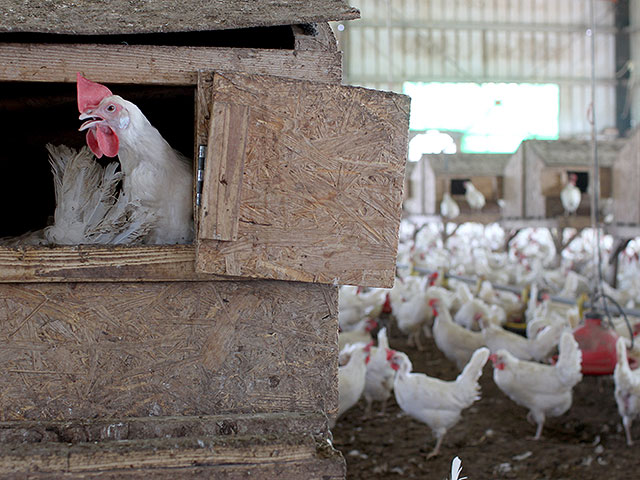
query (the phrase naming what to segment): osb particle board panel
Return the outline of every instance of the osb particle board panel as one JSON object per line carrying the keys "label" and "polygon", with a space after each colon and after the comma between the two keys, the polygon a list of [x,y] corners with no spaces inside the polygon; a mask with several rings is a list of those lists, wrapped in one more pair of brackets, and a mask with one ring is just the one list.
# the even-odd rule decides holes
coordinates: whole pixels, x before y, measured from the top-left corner
{"label": "osb particle board panel", "polygon": [[206,437],[168,438],[147,440],[73,444],[53,443],[0,445],[0,474],[4,478],[114,478],[159,478],[164,479],[187,478],[243,478],[316,479],[323,480],[342,479],[346,476],[344,458],[324,440],[316,439],[307,434],[282,434],[250,437]]}
{"label": "osb particle board panel", "polygon": [[337,289],[333,287],[282,282],[252,281],[248,282],[222,282],[7,284],[0,285],[0,410],[0,420],[60,420],[90,418],[273,412],[327,412],[333,416],[337,407]]}
{"label": "osb particle board panel", "polygon": [[217,30],[261,26],[285,25],[360,18],[359,11],[342,0],[192,0],[185,3],[171,0],[159,0],[140,2],[132,2],[128,0],[83,0],[71,2],[64,0],[51,0],[44,2],[17,2],[13,0],[0,0],[0,10],[3,14],[0,32],[37,32],[67,34],[122,34]]}
{"label": "osb particle board panel", "polygon": [[[407,147],[409,98],[388,92],[255,75],[224,74],[214,74],[211,127],[196,256],[196,270],[210,273],[312,282],[388,287],[393,285]],[[221,210],[229,208],[229,202],[236,202],[237,216],[215,214]],[[244,146],[243,164],[237,159],[238,145]],[[234,111],[243,119],[248,109],[248,121],[233,120]],[[214,216],[215,228],[210,228],[206,215]],[[242,178],[241,184],[231,182],[229,178]],[[220,242],[221,232],[232,232],[227,235]],[[232,169],[234,175],[220,174]],[[231,125],[245,125],[240,130]]]}
{"label": "osb particle board panel", "polygon": [[158,417],[156,416],[117,418],[90,418],[71,421],[10,421],[0,422],[0,444],[21,443],[74,443],[101,442],[114,440],[119,441],[125,440],[129,441],[168,438],[232,436],[255,436],[295,434],[302,433],[320,438],[328,433],[328,417],[323,413],[279,412],[273,413],[213,415]]}

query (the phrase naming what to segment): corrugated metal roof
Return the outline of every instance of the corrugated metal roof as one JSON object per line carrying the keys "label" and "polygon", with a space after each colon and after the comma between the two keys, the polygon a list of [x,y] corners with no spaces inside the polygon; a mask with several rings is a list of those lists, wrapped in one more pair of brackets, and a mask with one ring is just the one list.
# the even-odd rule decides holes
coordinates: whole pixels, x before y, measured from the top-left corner
{"label": "corrugated metal roof", "polygon": [[13,0],[0,0],[0,10],[2,17],[0,32],[26,32],[92,35],[203,31],[321,22],[335,20],[349,20],[359,18],[360,12],[342,0],[191,0],[179,2],[174,0],[61,0],[17,2]]}

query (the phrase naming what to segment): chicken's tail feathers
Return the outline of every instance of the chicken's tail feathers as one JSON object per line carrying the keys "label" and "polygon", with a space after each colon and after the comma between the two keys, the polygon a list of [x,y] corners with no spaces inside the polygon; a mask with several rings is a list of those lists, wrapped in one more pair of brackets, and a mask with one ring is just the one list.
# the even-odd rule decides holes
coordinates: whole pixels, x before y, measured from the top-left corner
{"label": "chicken's tail feathers", "polygon": [[389,344],[386,327],[382,327],[379,331],[377,335],[378,348],[387,349],[389,348]]}
{"label": "chicken's tail feathers", "polygon": [[451,475],[450,480],[465,480],[468,478],[466,477],[460,477],[460,475],[462,471],[461,459],[457,456],[452,460],[451,469]]}
{"label": "chicken's tail feathers", "polygon": [[572,387],[582,379],[581,367],[582,357],[582,353],[576,340],[570,332],[564,331],[560,339],[558,361],[555,366],[559,379],[564,385]]}
{"label": "chicken's tail feathers", "polygon": [[489,349],[485,347],[481,347],[474,352],[469,361],[456,379],[456,383],[462,387],[461,389],[467,399],[464,403],[469,405],[480,398],[478,380],[482,374],[483,368],[487,361],[490,353]]}
{"label": "chicken's tail feathers", "polygon": [[619,337],[616,342],[616,346],[617,364],[622,367],[626,366],[627,367],[629,366],[627,356],[627,349],[625,339],[624,337]]}

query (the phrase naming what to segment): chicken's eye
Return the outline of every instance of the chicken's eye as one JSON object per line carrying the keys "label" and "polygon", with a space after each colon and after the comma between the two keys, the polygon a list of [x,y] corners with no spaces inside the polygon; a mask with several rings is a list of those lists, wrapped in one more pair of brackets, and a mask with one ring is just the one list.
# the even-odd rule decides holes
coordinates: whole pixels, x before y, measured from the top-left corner
{"label": "chicken's eye", "polygon": [[115,105],[111,104],[105,109],[109,112],[114,112],[116,109]]}

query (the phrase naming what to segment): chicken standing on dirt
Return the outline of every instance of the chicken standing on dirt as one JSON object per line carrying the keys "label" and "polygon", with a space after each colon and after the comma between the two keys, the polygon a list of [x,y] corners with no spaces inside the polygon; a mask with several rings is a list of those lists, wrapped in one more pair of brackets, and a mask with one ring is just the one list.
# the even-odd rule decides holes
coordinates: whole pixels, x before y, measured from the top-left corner
{"label": "chicken standing on dirt", "polygon": [[394,381],[394,391],[397,403],[404,412],[429,426],[437,438],[436,446],[427,458],[438,455],[445,433],[460,420],[462,410],[470,406],[480,398],[480,387],[478,381],[489,356],[489,349],[481,348],[474,352],[469,362],[458,376],[455,381],[445,381],[419,373],[411,373],[412,365],[407,355],[401,352],[395,352],[390,361],[393,368],[397,371]]}
{"label": "chicken standing on dirt", "polygon": [[385,411],[387,401],[391,394],[395,372],[391,367],[388,360],[394,352],[389,349],[389,345],[386,328],[382,327],[377,334],[377,346],[369,346],[369,355],[367,358],[366,367],[365,386],[363,394],[366,402],[365,419],[371,415],[372,405],[374,401],[382,402],[380,412],[382,415]]}
{"label": "chicken standing on dirt", "polygon": [[631,436],[631,426],[633,419],[640,414],[640,371],[632,371],[629,366],[627,355],[627,351],[624,338],[619,337],[616,344],[617,362],[614,372],[615,397],[619,412],[622,418],[624,428],[626,436],[627,445],[632,447],[633,443]]}
{"label": "chicken standing on dirt", "polygon": [[135,104],[115,95],[105,86],[88,80],[78,73],[77,79],[79,118],[85,121],[79,130],[87,130],[87,144],[96,156],[119,157],[123,173],[123,191],[132,202],[139,202],[143,207],[151,210],[155,217],[154,228],[145,239],[146,244],[160,244],[187,243],[193,240],[192,168],[189,160],[171,147]]}
{"label": "chicken standing on dirt", "polygon": [[496,384],[508,397],[516,403],[529,409],[528,419],[538,424],[534,440],[540,439],[546,416],[559,416],[563,414],[572,406],[572,388],[582,379],[581,368],[582,353],[571,333],[563,332],[560,342],[558,362],[554,365],[546,365],[528,361],[520,360],[504,349],[499,350],[490,357],[494,365],[493,377]]}
{"label": "chicken standing on dirt", "polygon": [[[338,370],[338,380],[339,402],[336,419],[340,417],[343,413],[356,404],[360,398],[364,390],[365,385],[366,365],[365,361],[368,354],[364,348],[365,344],[356,344],[344,350],[341,354],[348,356],[348,361],[344,366],[340,366]],[[329,426],[334,427],[335,421]]]}
{"label": "chicken standing on dirt", "polygon": [[463,327],[454,322],[448,309],[438,301],[432,298],[429,303],[432,307],[435,318],[433,326],[433,337],[437,347],[449,360],[455,362],[457,366],[460,370],[464,367],[476,350],[484,345],[484,340],[481,332],[474,332]]}

